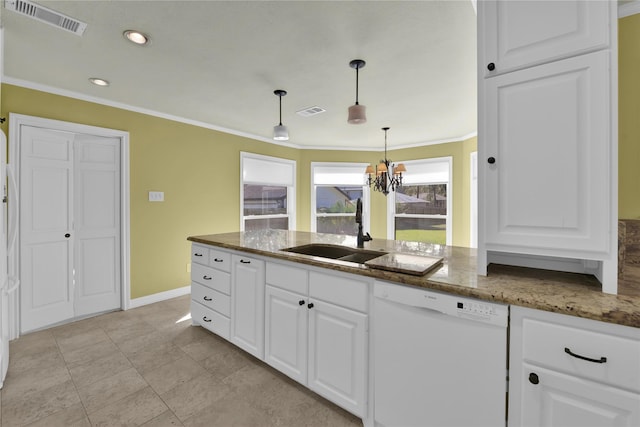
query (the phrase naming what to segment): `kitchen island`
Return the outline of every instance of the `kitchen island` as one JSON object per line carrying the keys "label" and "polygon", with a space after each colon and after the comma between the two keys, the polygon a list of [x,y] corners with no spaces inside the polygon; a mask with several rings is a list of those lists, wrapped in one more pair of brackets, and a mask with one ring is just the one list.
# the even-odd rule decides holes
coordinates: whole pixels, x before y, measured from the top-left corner
{"label": "kitchen island", "polygon": [[356,248],[356,236],[324,234],[296,231],[260,230],[256,231],[194,236],[187,238],[193,242],[273,258],[326,268],[392,282],[445,292],[452,294],[596,320],[627,326],[640,327],[640,297],[629,295],[611,295],[602,293],[600,284],[594,276],[498,265],[491,265],[487,276],[477,275],[475,249],[437,245],[415,242],[375,239],[365,243],[365,249],[443,258],[442,266],[422,276],[417,276],[370,268],[365,265],[288,252],[282,249],[308,244],[319,243],[342,245]]}
{"label": "kitchen island", "polygon": [[[192,321],[229,341],[322,396],[361,418],[365,426],[415,425],[436,426],[446,421],[476,427],[501,425],[507,412],[509,426],[540,425],[551,419],[550,425],[584,425],[580,420],[595,420],[595,426],[640,425],[640,296],[604,294],[598,281],[592,276],[508,266],[491,265],[488,276],[477,276],[475,249],[373,238],[358,249],[356,237],[294,231],[264,230],[188,237],[192,243]],[[422,276],[400,260],[424,261],[440,260]],[[458,384],[467,383],[465,395]]]}

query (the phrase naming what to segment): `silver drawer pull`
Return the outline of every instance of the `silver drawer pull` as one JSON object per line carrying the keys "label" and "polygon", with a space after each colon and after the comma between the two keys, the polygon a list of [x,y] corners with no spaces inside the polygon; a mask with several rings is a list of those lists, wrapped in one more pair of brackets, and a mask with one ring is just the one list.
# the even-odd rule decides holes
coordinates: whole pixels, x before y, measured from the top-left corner
{"label": "silver drawer pull", "polygon": [[218,262],[219,263],[225,261],[222,259],[216,258],[215,257],[214,262]]}
{"label": "silver drawer pull", "polygon": [[203,316],[203,320],[206,322],[211,322],[212,320],[213,319],[209,319],[205,316]]}
{"label": "silver drawer pull", "polygon": [[194,253],[194,256],[198,257],[202,257],[204,255],[199,253]]}
{"label": "silver drawer pull", "polygon": [[204,299],[206,301],[212,301],[212,298],[208,297],[209,296],[204,296],[203,300]]}
{"label": "silver drawer pull", "polygon": [[204,275],[203,278],[205,280],[212,280],[212,277]]}
{"label": "silver drawer pull", "polygon": [[574,357],[583,360],[595,363],[606,363],[608,358],[604,357],[600,357],[600,359],[595,359],[583,356],[577,354],[572,352],[569,348],[565,347],[564,352]]}

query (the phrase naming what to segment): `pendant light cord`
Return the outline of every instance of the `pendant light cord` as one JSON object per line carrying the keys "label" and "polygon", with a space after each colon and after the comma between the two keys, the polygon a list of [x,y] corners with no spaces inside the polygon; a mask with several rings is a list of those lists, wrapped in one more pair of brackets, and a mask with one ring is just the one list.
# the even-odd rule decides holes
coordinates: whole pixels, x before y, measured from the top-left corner
{"label": "pendant light cord", "polygon": [[359,66],[357,66],[356,69],[356,98],[355,105],[359,105],[358,98],[359,79]]}
{"label": "pendant light cord", "polygon": [[282,95],[279,95],[279,126],[282,126]]}

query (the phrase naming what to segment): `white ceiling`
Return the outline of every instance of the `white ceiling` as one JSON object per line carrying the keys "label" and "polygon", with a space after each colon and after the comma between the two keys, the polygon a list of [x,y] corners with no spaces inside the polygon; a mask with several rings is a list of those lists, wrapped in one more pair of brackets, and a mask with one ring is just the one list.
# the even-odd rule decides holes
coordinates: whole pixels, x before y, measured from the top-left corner
{"label": "white ceiling", "polygon": [[[381,149],[384,143],[383,126],[390,126],[388,140],[390,149],[461,139],[476,133],[476,17],[472,1],[87,1],[39,1],[35,2],[89,24],[82,37],[2,8],[4,35],[4,82],[98,99],[111,104],[159,114],[271,142],[272,127],[278,123],[278,98],[272,92],[280,88],[289,92],[283,99],[283,122],[289,129],[291,138],[287,144],[303,148],[326,148]],[[348,66],[351,59],[364,59],[367,65],[360,71],[359,102],[367,107],[367,124],[347,125],[347,109],[355,100],[355,70]],[[152,45],[142,48],[127,42],[121,34],[128,29],[136,29],[151,35]],[[312,117],[299,117],[295,111],[312,106],[320,106],[328,111]],[[89,84],[88,77],[101,77],[112,82],[106,89]]]}

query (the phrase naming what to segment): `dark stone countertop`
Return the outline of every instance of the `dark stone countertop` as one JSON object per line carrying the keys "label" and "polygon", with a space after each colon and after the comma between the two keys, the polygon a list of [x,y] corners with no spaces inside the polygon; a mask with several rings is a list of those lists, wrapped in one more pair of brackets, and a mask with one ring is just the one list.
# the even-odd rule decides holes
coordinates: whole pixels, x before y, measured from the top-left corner
{"label": "dark stone countertop", "polygon": [[371,277],[382,280],[496,302],[537,309],[634,327],[640,327],[640,297],[633,295],[611,295],[602,293],[600,284],[593,276],[587,275],[490,264],[487,276],[479,276],[476,271],[476,249],[437,245],[415,242],[378,239],[365,243],[365,249],[424,256],[443,257],[441,267],[434,269],[423,276],[418,276],[371,268],[364,265],[281,251],[283,249],[313,243],[335,244],[356,248],[356,238],[352,236],[313,233],[297,231],[261,230],[188,237],[189,241],[238,251]]}

